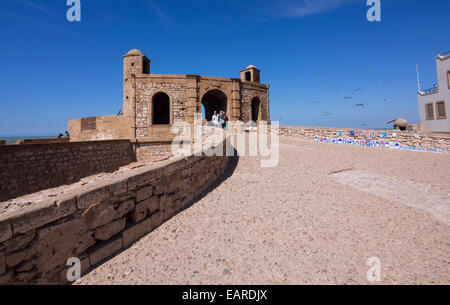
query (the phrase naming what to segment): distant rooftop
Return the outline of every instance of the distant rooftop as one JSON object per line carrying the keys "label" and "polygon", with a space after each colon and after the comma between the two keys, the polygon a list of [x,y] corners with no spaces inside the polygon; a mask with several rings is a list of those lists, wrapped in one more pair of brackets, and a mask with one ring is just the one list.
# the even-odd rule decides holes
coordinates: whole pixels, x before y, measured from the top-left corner
{"label": "distant rooftop", "polygon": [[442,54],[438,53],[437,58],[442,59],[440,60],[445,60],[449,58],[450,58],[450,51],[448,51]]}
{"label": "distant rooftop", "polygon": [[[418,94],[422,96],[432,94],[439,92],[439,85],[434,85],[434,87],[432,88],[426,89],[422,89]],[[444,60],[450,58],[450,51],[448,51],[446,52],[441,54],[439,51],[438,54],[436,57],[437,59]]]}

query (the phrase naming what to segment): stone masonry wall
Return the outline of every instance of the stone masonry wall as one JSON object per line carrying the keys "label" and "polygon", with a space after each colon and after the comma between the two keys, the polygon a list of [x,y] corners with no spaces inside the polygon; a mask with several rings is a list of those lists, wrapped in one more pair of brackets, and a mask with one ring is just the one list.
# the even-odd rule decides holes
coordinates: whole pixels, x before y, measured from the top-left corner
{"label": "stone masonry wall", "polygon": [[0,146],[0,202],[42,190],[76,182],[81,178],[102,172],[111,172],[132,162],[134,158],[132,147],[129,140],[116,140],[112,141],[80,142],[66,143]]}
{"label": "stone masonry wall", "polygon": [[241,92],[242,96],[241,109],[241,120],[245,123],[251,121],[252,117],[252,110],[251,103],[253,98],[256,97],[260,100],[260,120],[268,121],[269,119],[268,96],[267,92],[259,88],[250,86],[252,85],[243,85]]}
{"label": "stone masonry wall", "polygon": [[[315,137],[340,138],[336,135],[338,131],[343,131],[343,138],[350,138],[361,140],[386,141],[398,143],[401,145],[408,146],[421,147],[425,149],[432,148],[450,150],[450,136],[438,135],[430,133],[416,132],[406,132],[390,130],[362,130],[343,128],[304,127],[288,126],[280,126],[279,134],[285,136],[289,136],[313,141]],[[387,134],[387,138],[381,138],[380,134],[385,131]],[[350,137],[349,135],[349,131],[355,131],[355,137]]]}
{"label": "stone masonry wall", "polygon": [[172,155],[172,143],[138,143],[136,146],[136,158],[138,161],[142,161],[151,160],[160,157],[168,156]]}
{"label": "stone masonry wall", "polygon": [[80,258],[82,273],[120,251],[160,225],[182,209],[222,176],[230,159],[226,157],[193,157],[182,157],[162,162],[156,165],[131,169],[108,181],[100,181],[71,195],[61,195],[48,201],[22,208],[7,214],[0,214],[0,284],[67,284],[67,260],[72,257]]}
{"label": "stone masonry wall", "polygon": [[185,83],[175,82],[170,83],[146,82],[139,82],[137,85],[136,110],[136,123],[137,127],[136,138],[143,138],[149,135],[148,125],[149,126],[151,122],[149,122],[151,109],[148,108],[151,106],[151,100],[154,93],[161,91],[169,94],[172,106],[173,123],[185,122],[186,116],[186,87]]}

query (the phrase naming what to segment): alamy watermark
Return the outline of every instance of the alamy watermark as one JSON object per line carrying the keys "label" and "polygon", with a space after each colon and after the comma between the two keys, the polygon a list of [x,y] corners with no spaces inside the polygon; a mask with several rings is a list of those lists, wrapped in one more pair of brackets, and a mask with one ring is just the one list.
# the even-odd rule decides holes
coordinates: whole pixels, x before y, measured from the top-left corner
{"label": "alamy watermark", "polygon": [[245,124],[240,121],[232,121],[228,126],[228,130],[210,126],[204,126],[202,118],[197,112],[194,116],[194,123],[190,124],[186,122],[175,124],[172,128],[172,133],[176,135],[172,142],[171,149],[173,155],[192,156],[200,156],[205,155],[209,157],[225,155],[229,157],[238,156],[262,157],[260,164],[262,168],[275,167],[279,164],[279,122],[271,122],[270,127],[266,122],[261,121],[257,124]]}
{"label": "alamy watermark", "polygon": [[81,1],[79,0],[67,0],[67,6],[69,6],[69,9],[67,10],[66,17],[69,22],[80,22],[81,20]]}
{"label": "alamy watermark", "polygon": [[[81,22],[81,0],[67,0],[66,4],[69,8],[66,14],[67,20],[70,22]],[[375,22],[373,21],[381,22],[381,0],[367,0],[366,5],[371,6],[368,10],[366,15],[368,22]]]}
{"label": "alamy watermark", "polygon": [[381,0],[367,0],[367,6],[371,6],[367,12],[367,20],[370,22],[375,22],[373,21],[381,22]]}
{"label": "alamy watermark", "polygon": [[66,265],[71,267],[67,270],[66,276],[68,281],[70,282],[74,282],[79,280],[80,278],[81,280],[81,263],[80,259],[75,257],[72,257],[68,259]]}

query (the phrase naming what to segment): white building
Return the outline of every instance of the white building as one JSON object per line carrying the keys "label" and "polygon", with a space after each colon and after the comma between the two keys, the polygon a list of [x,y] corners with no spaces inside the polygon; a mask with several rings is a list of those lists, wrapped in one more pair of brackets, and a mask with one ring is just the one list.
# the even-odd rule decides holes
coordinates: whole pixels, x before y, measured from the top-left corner
{"label": "white building", "polygon": [[437,132],[450,132],[450,118],[448,114],[448,106],[450,103],[450,55],[448,51],[446,54],[436,56],[436,62],[438,78],[438,85],[426,90],[420,90],[418,93],[418,103],[420,120],[422,131]]}

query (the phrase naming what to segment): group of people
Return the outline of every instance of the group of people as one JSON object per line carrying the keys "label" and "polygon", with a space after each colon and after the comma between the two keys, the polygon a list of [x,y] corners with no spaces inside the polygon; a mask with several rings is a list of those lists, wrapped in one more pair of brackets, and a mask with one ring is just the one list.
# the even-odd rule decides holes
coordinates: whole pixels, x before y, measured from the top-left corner
{"label": "group of people", "polygon": [[228,118],[225,112],[226,111],[221,110],[218,115],[217,111],[214,111],[213,115],[212,116],[212,122],[213,126],[227,130],[228,126],[227,123],[229,119]]}
{"label": "group of people", "polygon": [[64,134],[60,133],[58,137],[58,139],[66,137],[70,137],[70,135],[68,131],[64,131],[66,132]]}

